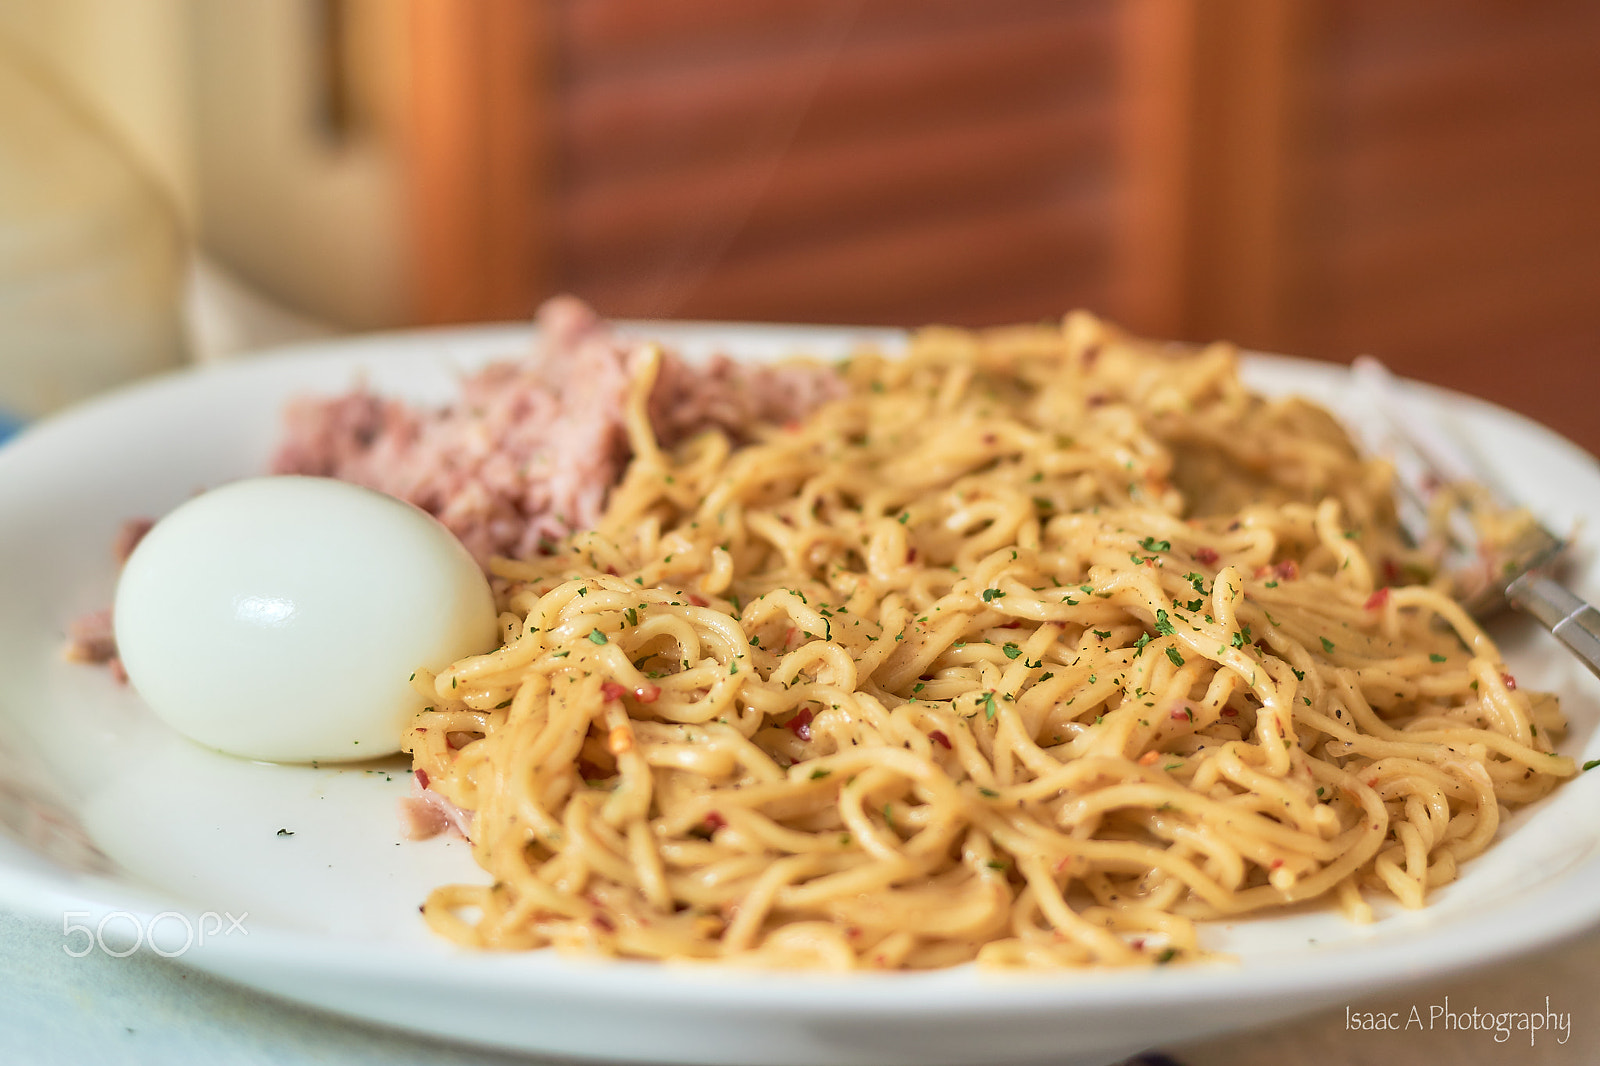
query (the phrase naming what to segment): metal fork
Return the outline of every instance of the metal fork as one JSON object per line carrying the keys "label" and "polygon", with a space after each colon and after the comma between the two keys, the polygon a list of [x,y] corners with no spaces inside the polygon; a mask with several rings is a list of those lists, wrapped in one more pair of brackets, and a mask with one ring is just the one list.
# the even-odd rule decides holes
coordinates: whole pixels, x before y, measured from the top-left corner
{"label": "metal fork", "polygon": [[[1402,526],[1416,545],[1434,544],[1448,563],[1459,601],[1475,617],[1485,619],[1511,606],[1533,616],[1594,673],[1600,677],[1600,611],[1563,586],[1552,574],[1568,544],[1525,511],[1510,504],[1418,404],[1408,403],[1393,375],[1376,359],[1361,357],[1351,369],[1359,393],[1382,424],[1381,448],[1389,452],[1396,466],[1397,508]],[[1487,513],[1513,522],[1508,536],[1485,540],[1479,525]]]}

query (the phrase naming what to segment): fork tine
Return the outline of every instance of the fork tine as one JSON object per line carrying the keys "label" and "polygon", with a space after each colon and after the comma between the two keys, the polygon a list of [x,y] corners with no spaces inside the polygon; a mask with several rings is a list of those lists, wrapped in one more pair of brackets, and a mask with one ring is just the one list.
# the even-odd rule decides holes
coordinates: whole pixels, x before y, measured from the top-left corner
{"label": "fork tine", "polygon": [[1369,412],[1381,428],[1374,433],[1369,420],[1367,445],[1371,452],[1388,455],[1394,465],[1397,518],[1415,547],[1431,545],[1465,555],[1474,553],[1477,542],[1476,531],[1459,506],[1453,506],[1443,522],[1435,516],[1440,492],[1471,478],[1467,462],[1438,430],[1417,418],[1416,413],[1403,404],[1401,388],[1396,378],[1377,360],[1363,355],[1352,364],[1352,376]]}
{"label": "fork tine", "polygon": [[[1514,506],[1431,418],[1422,404],[1407,404],[1400,383],[1376,360],[1363,356],[1352,367],[1353,379],[1370,415],[1377,415],[1383,427],[1382,441],[1367,441],[1393,456],[1396,470],[1397,513],[1416,546],[1436,555],[1436,562],[1451,572],[1457,598],[1474,614],[1485,616],[1506,605],[1505,589],[1513,577],[1556,560],[1566,543],[1545,529],[1524,509]],[[1509,529],[1495,520],[1502,516],[1515,516],[1520,523]],[[1480,521],[1495,521],[1488,539]]]}
{"label": "fork tine", "polygon": [[1352,363],[1352,375],[1362,395],[1384,419],[1391,433],[1404,442],[1441,484],[1483,483],[1484,479],[1477,465],[1430,418],[1420,417],[1415,405],[1404,405],[1402,388],[1397,378],[1378,360],[1369,356],[1360,356]]}

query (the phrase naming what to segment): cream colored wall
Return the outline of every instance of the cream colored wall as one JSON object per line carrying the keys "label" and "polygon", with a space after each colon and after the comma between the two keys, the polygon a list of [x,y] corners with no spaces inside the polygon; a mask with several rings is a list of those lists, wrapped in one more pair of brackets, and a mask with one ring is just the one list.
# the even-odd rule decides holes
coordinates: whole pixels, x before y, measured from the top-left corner
{"label": "cream colored wall", "polygon": [[[392,144],[377,125],[343,144],[332,143],[317,125],[314,69],[317,41],[313,4],[301,0],[231,0],[227,4],[196,2],[193,9],[194,145],[202,237],[206,250],[247,281],[295,309],[353,328],[395,324],[404,318],[406,284],[400,175]],[[381,26],[356,35],[376,41]]]}
{"label": "cream colored wall", "polygon": [[0,33],[38,59],[113,131],[139,165],[164,188],[206,254],[263,295],[303,314],[351,329],[401,324],[406,316],[406,254],[400,173],[383,101],[395,99],[403,46],[403,5],[387,0],[341,0],[358,46],[350,64],[373,118],[365,134],[342,144],[331,144],[315,122],[315,60],[318,43],[315,0],[0,0]]}
{"label": "cream colored wall", "polygon": [[163,187],[186,219],[192,221],[197,214],[197,191],[189,110],[189,52],[187,32],[188,0],[0,0],[0,35],[4,35],[44,66],[108,125],[139,166]]}

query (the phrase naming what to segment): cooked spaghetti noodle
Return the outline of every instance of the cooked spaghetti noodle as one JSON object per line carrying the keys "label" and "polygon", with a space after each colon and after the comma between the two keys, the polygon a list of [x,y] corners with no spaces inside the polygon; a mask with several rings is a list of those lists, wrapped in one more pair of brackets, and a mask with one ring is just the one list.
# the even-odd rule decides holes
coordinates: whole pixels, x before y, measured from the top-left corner
{"label": "cooked spaghetti noodle", "polygon": [[787,966],[918,968],[964,963],[1049,966],[1162,962],[1201,955],[1194,922],[1330,897],[1359,919],[1373,891],[1414,907],[1494,838],[1502,806],[1538,799],[1575,768],[1551,749],[1563,725],[1553,699],[1517,689],[1492,642],[1450,598],[1424,583],[1394,527],[1387,466],[1360,458],[1328,414],[1303,401],[1264,401],[1241,386],[1231,348],[1169,352],[1074,314],[1059,328],[920,332],[903,359],[861,355],[846,366],[851,394],[741,450],[714,432],[666,453],[651,439],[643,409],[652,357],[642,352],[629,419],[634,457],[597,530],[572,537],[552,558],[496,562],[506,645],[420,679],[435,700],[405,739],[429,786],[474,814],[473,853],[494,884],[439,887],[423,908],[432,929],[464,945],[517,949],[546,945],[633,957],[728,959]]}

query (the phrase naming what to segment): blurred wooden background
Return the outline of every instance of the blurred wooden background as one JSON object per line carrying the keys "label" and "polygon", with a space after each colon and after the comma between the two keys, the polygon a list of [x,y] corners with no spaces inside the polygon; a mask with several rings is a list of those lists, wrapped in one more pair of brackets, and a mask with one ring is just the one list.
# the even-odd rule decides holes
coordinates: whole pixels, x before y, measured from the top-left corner
{"label": "blurred wooden background", "polygon": [[283,305],[347,329],[525,317],[550,293],[573,290],[610,315],[902,324],[1043,319],[1083,305],[1151,335],[1210,340],[1341,361],[1371,351],[1402,372],[1486,396],[1538,418],[1600,453],[1600,422],[1590,412],[1600,368],[1600,5],[1590,0],[1405,4],[1366,0],[237,0],[143,0],[136,15],[119,0],[0,0],[0,32],[40,46],[166,188],[207,256]]}
{"label": "blurred wooden background", "polygon": [[1224,337],[1252,347],[1344,361],[1370,351],[1405,373],[1477,393],[1533,415],[1600,452],[1600,423],[1590,411],[1600,364],[1600,6],[1586,1],[1431,5],[1280,0],[742,0],[570,0],[413,1],[410,209],[416,250],[415,313],[426,322],[524,316],[545,293],[573,290],[612,315],[840,322],[980,324],[1045,317],[1086,305],[1151,334],[1198,340]]}

